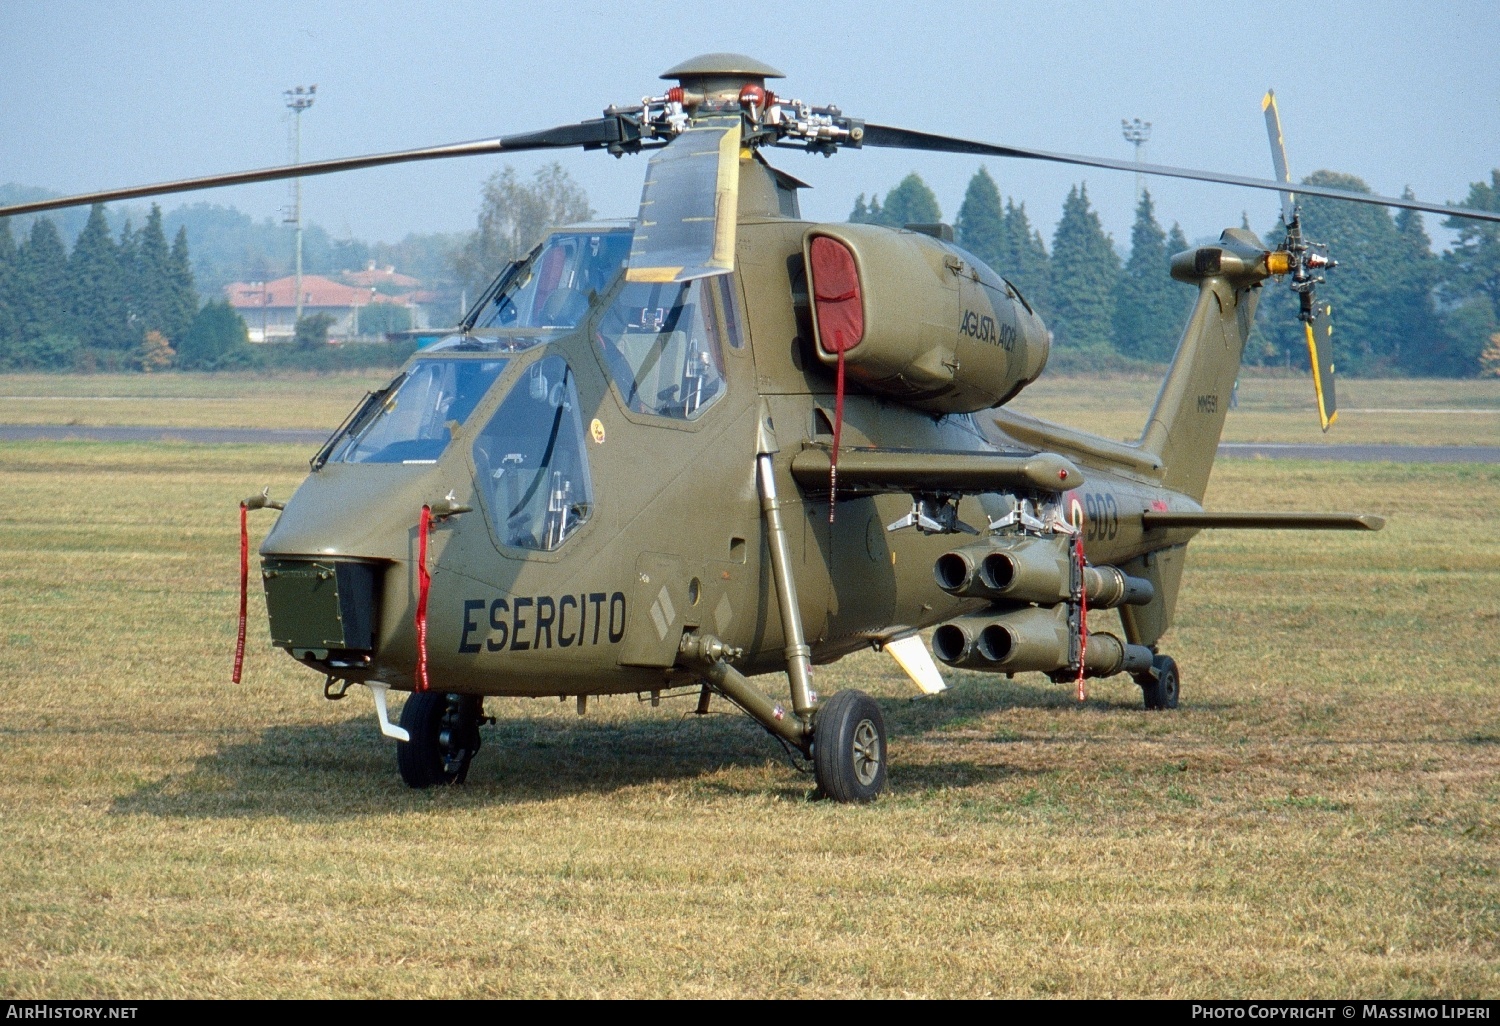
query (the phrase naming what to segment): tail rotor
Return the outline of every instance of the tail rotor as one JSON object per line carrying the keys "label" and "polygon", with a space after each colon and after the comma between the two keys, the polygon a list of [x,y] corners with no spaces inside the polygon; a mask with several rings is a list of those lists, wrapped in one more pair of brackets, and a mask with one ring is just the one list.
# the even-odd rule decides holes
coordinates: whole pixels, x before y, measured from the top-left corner
{"label": "tail rotor", "polygon": [[[1326,281],[1320,272],[1337,268],[1337,263],[1328,254],[1328,245],[1307,240],[1303,234],[1296,196],[1289,188],[1280,192],[1285,236],[1273,258],[1272,265],[1279,272],[1278,277],[1290,275],[1289,286],[1299,296],[1299,320],[1303,323],[1322,429],[1325,433],[1337,418],[1332,351],[1331,305],[1316,298],[1316,286]],[[1291,185],[1278,109],[1273,90],[1268,90],[1262,100],[1276,180]]]}

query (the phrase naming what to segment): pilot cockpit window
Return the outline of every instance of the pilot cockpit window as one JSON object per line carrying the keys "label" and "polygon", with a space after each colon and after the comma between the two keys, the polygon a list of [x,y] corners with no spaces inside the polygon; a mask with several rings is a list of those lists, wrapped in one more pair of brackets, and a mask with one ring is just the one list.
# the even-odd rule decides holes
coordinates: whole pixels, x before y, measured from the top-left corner
{"label": "pilot cockpit window", "polygon": [[547,356],[525,371],[475,441],[473,453],[481,501],[497,538],[506,546],[543,551],[555,550],[591,517],[593,502],[578,397],[571,369],[561,356]]}
{"label": "pilot cockpit window", "polygon": [[596,232],[566,232],[554,234],[513,273],[485,312],[479,316],[478,328],[573,328],[582,320],[595,296],[604,294],[623,271],[629,259],[632,233],[628,230]]}
{"label": "pilot cockpit window", "polygon": [[505,366],[506,360],[435,359],[418,361],[385,395],[375,395],[352,419],[331,451],[330,459],[335,462],[358,463],[435,463],[446,447],[455,429],[464,423]]}
{"label": "pilot cockpit window", "polygon": [[[682,283],[625,283],[599,322],[596,338],[610,372],[627,406],[636,412],[687,420],[694,419],[726,390],[719,341],[727,328],[718,276]],[[737,321],[733,333],[739,337]]]}

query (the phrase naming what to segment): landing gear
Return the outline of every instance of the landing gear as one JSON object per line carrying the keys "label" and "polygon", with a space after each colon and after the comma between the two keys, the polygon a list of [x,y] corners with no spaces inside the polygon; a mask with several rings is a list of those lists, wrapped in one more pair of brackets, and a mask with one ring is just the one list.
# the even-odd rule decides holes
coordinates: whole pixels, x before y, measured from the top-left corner
{"label": "landing gear", "polygon": [[1180,684],[1179,671],[1176,663],[1170,656],[1157,655],[1153,658],[1151,670],[1138,675],[1136,680],[1143,690],[1144,707],[1149,710],[1174,709],[1178,707]]}
{"label": "landing gear", "polygon": [[816,711],[814,719],[813,762],[818,789],[825,796],[839,802],[871,802],[883,790],[886,780],[886,731],[879,705],[869,696],[857,690],[846,690],[835,694]]}
{"label": "landing gear", "polygon": [[410,695],[402,711],[400,724],[410,735],[410,740],[397,745],[398,768],[405,783],[414,789],[460,783],[465,779],[472,759],[480,747],[479,725],[482,717],[482,699],[476,696],[427,692],[417,692]]}

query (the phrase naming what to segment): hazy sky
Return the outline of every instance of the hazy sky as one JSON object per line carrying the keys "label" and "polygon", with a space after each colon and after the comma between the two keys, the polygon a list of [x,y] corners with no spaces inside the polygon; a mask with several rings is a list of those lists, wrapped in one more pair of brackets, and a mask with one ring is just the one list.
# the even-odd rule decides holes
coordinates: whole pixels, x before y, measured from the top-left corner
{"label": "hazy sky", "polygon": [[[1063,151],[1130,157],[1119,120],[1138,117],[1155,124],[1146,160],[1269,177],[1270,165],[1259,103],[1266,86],[1278,91],[1293,177],[1324,167],[1360,174],[1377,192],[1396,194],[1409,185],[1426,201],[1459,200],[1500,161],[1500,4],[1384,2],[1214,3],[828,3],[814,4],[495,2],[359,3],[0,0],[0,180],[72,192],[285,162],[288,147],[282,89],[316,82],[318,103],[304,116],[303,159],[399,149],[522,131],[595,117],[608,102],[630,103],[664,88],[656,76],[684,58],[714,49],[746,52],[787,72],[775,91],[884,123]],[[363,171],[305,181],[305,215],[337,235],[376,239],[473,227],[482,181],[509,161],[525,174],[554,156],[518,155]],[[913,169],[932,184],[950,221],[979,162],[970,157],[847,151],[829,159],[779,152],[772,160],[816,186],[804,196],[804,214],[842,220],[857,192],[883,192]],[[1001,191],[1023,201],[1049,239],[1068,186],[1082,179],[1116,240],[1128,241],[1134,183],[1130,174],[991,160]],[[1190,237],[1215,233],[1247,212],[1258,230],[1276,219],[1275,194],[1161,180],[1151,185],[1164,221],[1180,220]],[[576,153],[559,156],[604,216],[630,216],[637,203],[645,160]],[[276,215],[287,200],[285,185],[267,184],[193,194],[261,216]]]}

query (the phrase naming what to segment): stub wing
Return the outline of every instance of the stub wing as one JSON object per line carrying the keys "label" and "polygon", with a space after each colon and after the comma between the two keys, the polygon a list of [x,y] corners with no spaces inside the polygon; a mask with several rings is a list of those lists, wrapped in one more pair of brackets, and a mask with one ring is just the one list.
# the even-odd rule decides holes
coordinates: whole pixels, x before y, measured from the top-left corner
{"label": "stub wing", "polygon": [[1147,511],[1142,514],[1142,525],[1147,529],[1283,529],[1306,530],[1356,530],[1377,531],[1385,526],[1385,518],[1371,514],[1298,512],[1163,512]]}
{"label": "stub wing", "polygon": [[[1054,453],[1020,453],[870,448],[842,448],[838,459],[838,488],[840,497],[890,493],[976,494],[1018,490],[1059,493],[1081,486],[1086,478],[1074,463]],[[791,470],[794,478],[809,494],[828,491],[832,456],[829,449],[817,446],[804,449],[792,459]]]}

